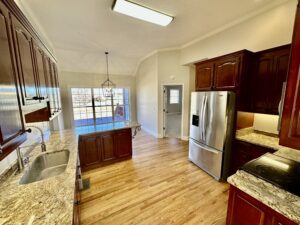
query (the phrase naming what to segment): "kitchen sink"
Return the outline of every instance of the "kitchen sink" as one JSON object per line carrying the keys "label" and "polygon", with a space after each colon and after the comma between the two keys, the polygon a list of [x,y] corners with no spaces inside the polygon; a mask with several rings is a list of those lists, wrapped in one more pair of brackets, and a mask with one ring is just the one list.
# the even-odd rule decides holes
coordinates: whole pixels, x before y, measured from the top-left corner
{"label": "kitchen sink", "polygon": [[67,166],[69,160],[69,156],[70,154],[69,150],[61,150],[59,151],[51,152],[47,152],[40,155],[36,157],[25,173],[20,180],[19,184],[26,184],[46,179],[47,178],[55,176],[60,174],[64,172]]}

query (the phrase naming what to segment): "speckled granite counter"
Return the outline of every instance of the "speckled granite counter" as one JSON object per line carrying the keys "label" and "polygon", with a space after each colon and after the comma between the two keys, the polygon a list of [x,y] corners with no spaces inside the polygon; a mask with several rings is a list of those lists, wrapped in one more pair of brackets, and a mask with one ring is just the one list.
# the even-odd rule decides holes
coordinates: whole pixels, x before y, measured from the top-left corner
{"label": "speckled granite counter", "polygon": [[[7,178],[1,180],[0,187],[0,225],[14,225],[18,224],[49,225],[53,224],[66,225],[72,225],[74,194],[77,153],[77,138],[73,130],[67,130],[66,131],[56,132],[52,133],[46,143],[47,147],[47,152],[64,149],[70,150],[70,156],[67,168],[63,174],[40,181],[24,185],[19,185],[19,181],[26,169],[20,174],[12,175]],[[30,154],[30,162],[39,154],[41,154],[40,146],[36,146]]]}
{"label": "speckled granite counter", "polygon": [[[296,196],[252,175],[244,171],[239,170],[237,173],[228,178],[228,182],[234,186],[241,190],[283,215],[299,224],[300,224],[300,197]],[[236,133],[236,139],[259,145],[277,150],[274,154],[277,155],[300,162],[300,151],[285,147],[278,144],[279,140],[278,138],[256,133],[251,129],[244,129]]]}
{"label": "speckled granite counter", "polygon": [[279,145],[279,138],[274,135],[274,136],[269,135],[265,135],[261,133],[257,132],[254,131],[253,128],[245,128],[247,129],[237,130],[236,133],[236,139],[265,147],[271,148],[275,150],[279,150],[277,149],[284,147]]}

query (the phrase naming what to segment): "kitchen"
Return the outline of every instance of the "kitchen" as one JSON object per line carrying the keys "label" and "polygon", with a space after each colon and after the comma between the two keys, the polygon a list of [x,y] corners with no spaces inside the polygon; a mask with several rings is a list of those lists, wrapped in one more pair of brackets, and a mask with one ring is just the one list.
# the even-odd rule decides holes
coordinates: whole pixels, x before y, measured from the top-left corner
{"label": "kitchen", "polygon": [[[45,2],[0,0],[1,25],[1,36],[0,145],[1,149],[0,160],[0,224],[245,224],[300,224],[299,169],[299,93],[299,7],[296,0],[260,1],[249,0],[242,4],[238,1],[232,0],[224,5],[219,1],[164,2],[154,1],[93,1],[89,4],[80,2],[54,1]],[[173,96],[175,104],[181,104],[181,128],[176,138],[165,136],[165,117],[168,111],[164,108],[171,95],[164,95],[164,86],[181,86],[181,93]],[[118,12],[118,2],[138,7],[146,6],[169,15],[168,26],[160,26],[130,17]],[[223,116],[213,117],[213,109],[221,96],[210,96],[217,91],[227,93],[233,104],[221,103],[226,105]],[[206,158],[207,154],[222,155],[217,161]],[[218,140],[227,148],[212,146],[213,140]],[[193,96],[202,94],[204,101],[194,100]],[[270,170],[259,170],[260,162]],[[202,106],[193,110],[193,102]],[[220,140],[226,130],[227,139]],[[199,133],[193,136],[195,128]]]}

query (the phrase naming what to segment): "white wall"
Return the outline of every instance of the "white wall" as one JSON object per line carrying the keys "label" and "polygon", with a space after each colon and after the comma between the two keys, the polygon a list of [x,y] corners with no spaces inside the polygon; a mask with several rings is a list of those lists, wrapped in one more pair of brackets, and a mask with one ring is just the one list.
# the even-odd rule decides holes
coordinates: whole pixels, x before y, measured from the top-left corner
{"label": "white wall", "polygon": [[137,118],[138,122],[142,125],[142,129],[154,136],[158,136],[158,69],[157,60],[158,58],[156,54],[149,57],[141,63],[138,69],[136,76],[136,90]]}
{"label": "white wall", "polygon": [[158,94],[158,113],[159,111],[158,118],[158,136],[161,137],[163,136],[163,86],[169,84],[175,85],[176,84],[183,84],[183,104],[182,119],[183,117],[182,126],[182,133],[181,137],[184,139],[188,139],[189,125],[189,118],[190,98],[190,94],[191,90],[190,85],[190,67],[180,65],[180,50],[174,50],[172,51],[164,51],[158,52],[158,87],[159,85]]}
{"label": "white wall", "polygon": [[[73,72],[69,72],[61,71],[59,77],[61,95],[62,103],[62,113],[64,125],[64,129],[71,129],[73,126],[73,119],[72,102],[70,90],[73,87],[101,87],[102,82],[104,82],[106,78],[106,75],[100,74]],[[133,76],[117,75],[110,75],[110,79],[115,83],[117,87],[129,88],[130,90],[131,119],[132,121],[136,121],[136,100],[135,83],[135,79]]]}
{"label": "white wall", "polygon": [[186,47],[181,50],[181,55],[180,64],[187,64],[208,58],[212,58],[243,49],[247,49],[254,52],[286,44],[291,43],[297,0],[291,0],[266,12],[234,26],[230,28],[191,45]]}

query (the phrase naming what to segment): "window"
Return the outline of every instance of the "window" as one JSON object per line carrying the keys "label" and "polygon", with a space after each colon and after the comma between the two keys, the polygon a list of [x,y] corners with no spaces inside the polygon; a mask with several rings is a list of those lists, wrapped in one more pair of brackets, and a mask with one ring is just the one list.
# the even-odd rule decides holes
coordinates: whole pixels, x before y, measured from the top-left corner
{"label": "window", "polygon": [[103,124],[115,122],[128,121],[130,120],[129,90],[125,88],[116,88],[114,91],[115,95],[112,97],[107,97],[103,96],[102,88],[71,88],[72,100],[74,123],[75,127],[84,126]]}
{"label": "window", "polygon": [[179,94],[179,90],[177,89],[170,89],[170,104],[179,104],[179,98],[180,98]]}

